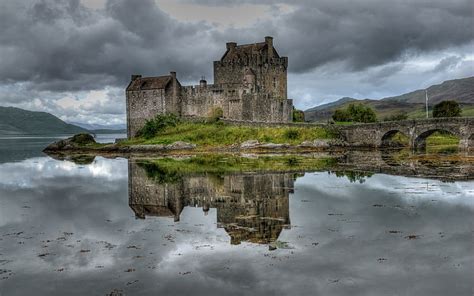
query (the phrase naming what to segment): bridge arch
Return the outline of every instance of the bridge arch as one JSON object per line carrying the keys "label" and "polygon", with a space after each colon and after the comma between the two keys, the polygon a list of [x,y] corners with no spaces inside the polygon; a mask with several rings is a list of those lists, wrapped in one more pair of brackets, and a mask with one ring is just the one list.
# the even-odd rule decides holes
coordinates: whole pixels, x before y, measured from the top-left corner
{"label": "bridge arch", "polygon": [[[383,135],[380,143],[381,147],[392,147],[396,148],[399,147],[408,146],[409,144],[409,138],[407,134],[402,131],[398,129],[391,129],[387,131],[386,131]],[[403,139],[394,139],[397,135],[401,137]],[[400,141],[393,141],[395,140],[402,140]],[[404,144],[405,140],[406,138],[406,144],[405,142]]]}
{"label": "bridge arch", "polygon": [[426,142],[427,138],[437,132],[448,133],[448,134],[453,135],[457,137],[461,140],[461,135],[459,135],[457,131],[449,130],[451,129],[441,128],[433,128],[424,131],[415,136],[414,135],[413,144],[413,148],[417,150],[422,150],[426,148]]}

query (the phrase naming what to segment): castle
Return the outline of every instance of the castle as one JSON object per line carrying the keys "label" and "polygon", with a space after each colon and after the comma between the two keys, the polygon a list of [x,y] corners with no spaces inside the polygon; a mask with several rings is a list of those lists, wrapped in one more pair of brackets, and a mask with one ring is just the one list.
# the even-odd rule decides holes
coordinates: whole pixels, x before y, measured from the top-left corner
{"label": "castle", "polygon": [[182,86],[176,76],[176,72],[170,72],[170,75],[155,77],[143,77],[139,75],[133,75],[126,91],[127,121],[127,130],[128,138],[134,137],[147,120],[154,118],[158,114],[171,113],[183,118],[203,118],[208,117],[211,111],[218,108],[222,111],[223,118],[238,121],[273,122],[291,122],[293,106],[292,100],[287,99],[287,75],[288,57],[280,57],[273,45],[273,38],[266,36],[264,42],[252,44],[238,45],[234,42],[226,43],[226,51],[219,61],[214,61],[214,84],[208,84],[203,78],[198,86]]}

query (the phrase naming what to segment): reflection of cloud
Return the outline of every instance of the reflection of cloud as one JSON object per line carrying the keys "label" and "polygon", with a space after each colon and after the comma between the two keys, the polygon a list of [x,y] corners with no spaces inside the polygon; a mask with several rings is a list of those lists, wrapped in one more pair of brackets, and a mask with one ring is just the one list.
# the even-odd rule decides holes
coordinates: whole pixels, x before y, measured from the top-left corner
{"label": "reflection of cloud", "polygon": [[[468,295],[472,289],[473,262],[472,245],[472,220],[474,201],[468,198],[472,195],[472,182],[444,183],[431,180],[428,194],[423,190],[426,180],[375,174],[362,185],[326,173],[308,174],[295,182],[295,193],[290,196],[290,214],[293,227],[281,233],[279,240],[288,242],[292,249],[269,252],[266,246],[245,243],[231,247],[226,232],[215,225],[216,213],[213,208],[206,217],[199,208],[185,208],[180,222],[172,223],[169,219],[153,218],[137,221],[128,205],[127,161],[98,158],[92,165],[79,166],[46,158],[37,158],[19,163],[0,164],[0,243],[2,248],[0,260],[14,260],[2,267],[16,273],[0,283],[4,294],[101,295],[111,292],[114,288],[121,289],[128,295],[184,294],[207,295],[256,295],[261,294],[284,295],[388,295],[396,293],[410,295]],[[29,186],[15,187],[14,176]],[[404,237],[411,234],[420,235],[419,239],[409,240]],[[389,234],[391,229],[402,233]],[[38,257],[43,252],[51,255]],[[65,267],[63,272],[54,271]]]}
{"label": "reflection of cloud", "polygon": [[[43,157],[39,158],[31,158],[18,163],[9,163],[3,164],[0,173],[0,185],[8,186],[32,188],[37,186],[46,180],[50,181],[60,177],[75,177],[80,178],[93,176],[108,181],[120,180],[127,177],[125,172],[117,168],[123,165],[124,159],[116,161],[107,161],[99,157],[91,165],[83,166],[78,170],[78,166],[72,162],[66,161],[53,161],[48,158]],[[25,175],[25,171],[31,172]]]}

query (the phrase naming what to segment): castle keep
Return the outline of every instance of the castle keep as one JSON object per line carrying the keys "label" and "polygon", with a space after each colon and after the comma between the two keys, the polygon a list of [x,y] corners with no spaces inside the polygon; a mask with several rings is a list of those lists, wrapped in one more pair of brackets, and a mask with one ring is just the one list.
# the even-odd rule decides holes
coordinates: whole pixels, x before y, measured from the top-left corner
{"label": "castle keep", "polygon": [[170,75],[155,77],[144,77],[134,74],[126,90],[127,120],[127,130],[129,138],[134,137],[139,129],[144,125],[146,121],[153,118],[158,114],[172,113],[181,117],[202,118],[207,117],[213,108],[220,108],[223,113],[223,118],[233,120],[263,122],[292,122],[292,100],[287,99],[287,75],[288,57],[280,57],[273,45],[273,37],[265,37],[265,41],[253,44],[238,45],[234,42],[226,43],[226,51],[219,61],[214,61],[214,84],[208,84],[203,78],[197,86],[182,86],[178,80],[175,72],[170,72]]}

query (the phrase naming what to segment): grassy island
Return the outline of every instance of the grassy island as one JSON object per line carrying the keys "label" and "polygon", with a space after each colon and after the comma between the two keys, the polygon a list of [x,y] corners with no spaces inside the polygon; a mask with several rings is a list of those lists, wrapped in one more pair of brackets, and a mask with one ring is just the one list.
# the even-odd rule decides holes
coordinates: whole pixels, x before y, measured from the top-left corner
{"label": "grassy island", "polygon": [[[153,131],[149,131],[146,125],[139,136],[133,139],[121,142],[120,145],[133,145],[142,144],[146,145],[157,144],[170,144],[177,141],[182,141],[194,144],[204,148],[209,147],[228,146],[242,143],[249,140],[256,140],[262,143],[268,143],[297,145],[305,141],[313,141],[319,139],[332,139],[336,137],[335,133],[327,128],[317,126],[309,127],[265,127],[239,126],[227,124],[220,122],[205,123],[178,121],[171,124],[165,124],[155,129],[149,128]],[[154,125],[149,122],[148,125]]]}

